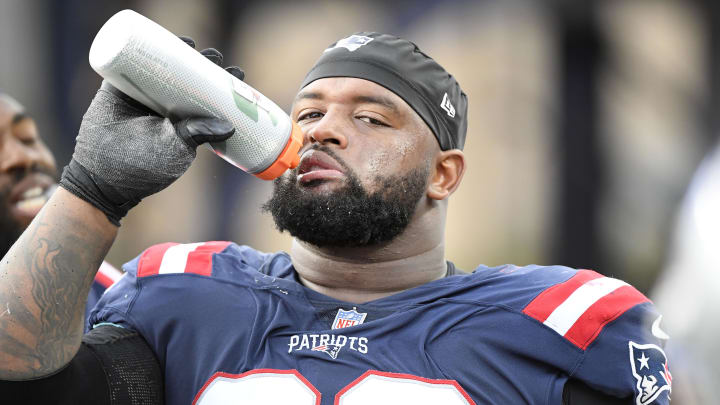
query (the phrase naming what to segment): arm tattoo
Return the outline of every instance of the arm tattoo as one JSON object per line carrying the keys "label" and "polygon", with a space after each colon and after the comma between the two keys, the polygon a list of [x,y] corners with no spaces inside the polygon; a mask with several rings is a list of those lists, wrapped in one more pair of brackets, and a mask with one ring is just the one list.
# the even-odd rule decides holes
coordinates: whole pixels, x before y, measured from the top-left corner
{"label": "arm tattoo", "polygon": [[32,295],[35,303],[40,309],[39,321],[40,325],[40,335],[37,340],[47,343],[38,346],[38,362],[43,365],[46,361],[56,365],[58,358],[69,350],[76,349],[75,345],[66,346],[67,338],[63,332],[58,330],[57,325],[76,323],[79,315],[76,310],[79,302],[84,302],[84,297],[79,294],[82,289],[93,277],[93,272],[84,272],[74,267],[70,255],[65,254],[60,244],[42,238],[38,240],[39,248],[27,258],[33,262],[30,266],[30,274],[32,278]]}
{"label": "arm tattoo", "polygon": [[78,347],[82,333],[82,323],[84,304],[95,273],[111,242],[103,242],[82,223],[66,218],[55,219],[53,225],[45,222],[43,216],[33,222],[28,230],[4,260],[7,269],[0,268],[0,303],[7,313],[0,318],[0,363],[5,359],[13,359],[17,367],[16,374],[6,369],[2,378],[19,379],[50,374],[68,362],[74,355]]}

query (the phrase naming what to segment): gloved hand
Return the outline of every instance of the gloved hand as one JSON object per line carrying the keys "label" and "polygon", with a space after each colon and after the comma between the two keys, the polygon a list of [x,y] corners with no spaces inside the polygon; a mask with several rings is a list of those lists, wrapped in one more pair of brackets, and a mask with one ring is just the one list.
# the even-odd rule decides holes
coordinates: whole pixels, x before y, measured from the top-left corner
{"label": "gloved hand", "polygon": [[[225,141],[235,132],[230,122],[217,118],[188,118],[175,122],[159,115],[120,91],[104,80],[83,118],[71,162],[64,169],[59,185],[103,211],[111,222],[118,226],[122,217],[143,198],[167,187],[187,170],[196,156],[196,147],[203,143]],[[212,48],[200,52],[219,66],[222,62],[222,54]],[[235,66],[225,69],[240,80],[244,80],[244,72]],[[194,41],[186,37],[179,37],[194,49]]]}

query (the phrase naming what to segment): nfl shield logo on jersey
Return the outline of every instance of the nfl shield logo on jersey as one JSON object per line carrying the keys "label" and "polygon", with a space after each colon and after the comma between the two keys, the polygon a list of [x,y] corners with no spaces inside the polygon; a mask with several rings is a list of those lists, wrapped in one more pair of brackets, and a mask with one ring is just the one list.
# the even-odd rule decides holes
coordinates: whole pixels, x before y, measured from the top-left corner
{"label": "nfl shield logo on jersey", "polygon": [[636,405],[646,405],[650,404],[661,395],[664,391],[668,391],[667,396],[671,391],[671,385],[672,377],[669,371],[667,363],[667,357],[661,348],[653,344],[640,344],[630,341],[629,344],[629,350],[632,373],[636,380],[636,390],[637,394],[636,401]]}
{"label": "nfl shield logo on jersey", "polygon": [[356,311],[356,308],[351,309],[353,310],[346,311],[340,308],[332,324],[332,329],[338,329],[358,325],[363,323],[367,314],[368,313],[360,313]]}

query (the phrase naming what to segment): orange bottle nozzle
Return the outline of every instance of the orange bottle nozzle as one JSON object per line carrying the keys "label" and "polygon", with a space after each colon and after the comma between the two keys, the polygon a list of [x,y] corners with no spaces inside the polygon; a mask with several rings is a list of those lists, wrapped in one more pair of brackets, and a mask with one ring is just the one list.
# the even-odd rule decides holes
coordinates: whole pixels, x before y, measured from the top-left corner
{"label": "orange bottle nozzle", "polygon": [[288,169],[296,168],[299,163],[300,157],[298,153],[303,141],[303,133],[297,124],[292,120],[292,130],[288,142],[283,150],[276,160],[265,170],[254,175],[264,180],[272,180],[280,176]]}

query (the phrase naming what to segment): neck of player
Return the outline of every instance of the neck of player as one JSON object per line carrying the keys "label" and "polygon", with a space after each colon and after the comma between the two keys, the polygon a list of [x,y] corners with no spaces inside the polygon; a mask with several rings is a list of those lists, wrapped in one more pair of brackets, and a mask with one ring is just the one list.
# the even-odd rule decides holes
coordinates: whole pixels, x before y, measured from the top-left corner
{"label": "neck of player", "polygon": [[323,248],[294,239],[291,250],[292,261],[302,283],[310,289],[339,300],[360,304],[388,296],[445,277],[447,273],[447,266],[444,253],[444,214],[435,209],[425,210],[419,209],[404,232],[391,241],[378,246],[364,247]]}

